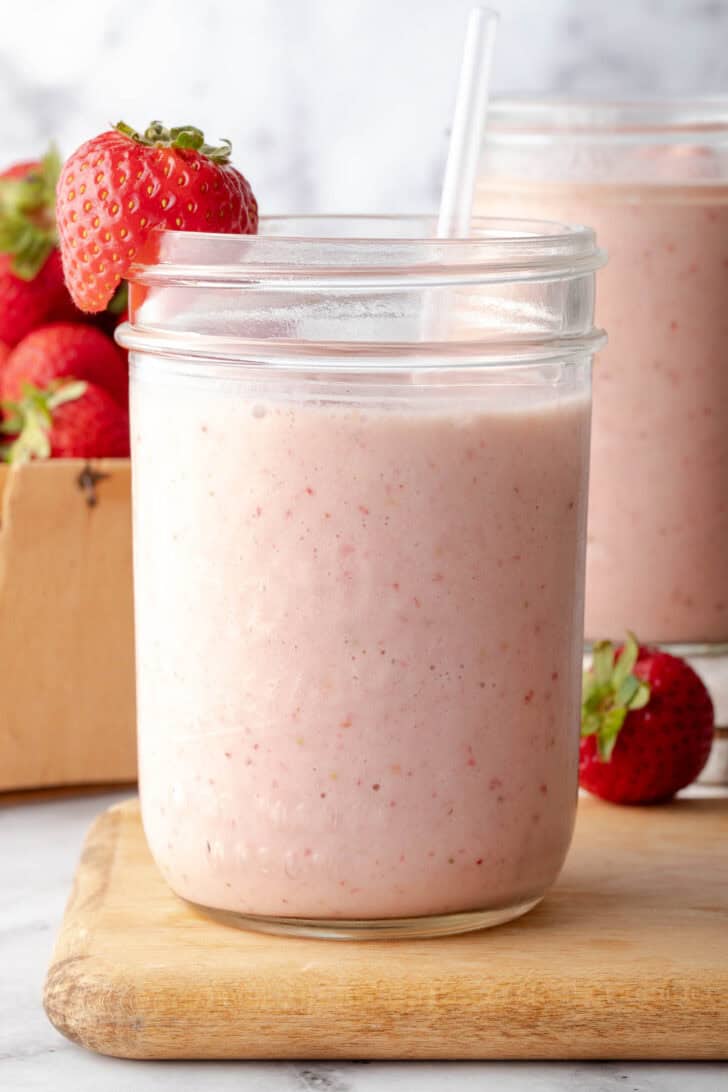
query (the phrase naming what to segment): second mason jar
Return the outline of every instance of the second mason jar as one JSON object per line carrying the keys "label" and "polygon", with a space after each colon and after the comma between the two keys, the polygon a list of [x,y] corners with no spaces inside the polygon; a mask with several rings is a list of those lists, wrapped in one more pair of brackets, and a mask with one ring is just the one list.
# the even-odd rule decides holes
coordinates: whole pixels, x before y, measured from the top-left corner
{"label": "second mason jar", "polygon": [[156,863],[174,891],[244,927],[327,936],[427,935],[483,927],[523,913],[538,901],[559,872],[571,838],[577,785],[591,356],[601,337],[592,327],[594,271],[602,259],[591,230],[515,221],[478,221],[469,240],[432,240],[433,224],[417,219],[367,219],[265,220],[259,238],[164,233],[155,260],[132,269],[130,320],[120,339],[132,350],[132,426],[140,787],[145,832]]}
{"label": "second mason jar", "polygon": [[485,143],[477,208],[483,214],[549,217],[593,225],[610,259],[599,279],[597,319],[609,332],[609,347],[599,356],[595,377],[587,573],[586,634],[589,639],[622,638],[626,629],[634,630],[642,641],[672,644],[698,657],[694,664],[710,679],[719,713],[728,716],[728,669],[715,658],[728,650],[728,418],[728,99],[649,102],[510,101],[493,104]]}

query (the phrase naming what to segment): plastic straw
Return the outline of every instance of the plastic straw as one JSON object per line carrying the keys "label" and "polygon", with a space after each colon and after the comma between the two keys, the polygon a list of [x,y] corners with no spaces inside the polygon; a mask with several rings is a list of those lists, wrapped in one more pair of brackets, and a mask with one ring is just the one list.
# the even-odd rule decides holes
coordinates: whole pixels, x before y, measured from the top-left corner
{"label": "plastic straw", "polygon": [[498,13],[488,8],[477,6],[469,15],[439,213],[437,232],[439,238],[464,237],[469,234],[477,172],[482,144],[488,103],[489,85],[498,19]]}

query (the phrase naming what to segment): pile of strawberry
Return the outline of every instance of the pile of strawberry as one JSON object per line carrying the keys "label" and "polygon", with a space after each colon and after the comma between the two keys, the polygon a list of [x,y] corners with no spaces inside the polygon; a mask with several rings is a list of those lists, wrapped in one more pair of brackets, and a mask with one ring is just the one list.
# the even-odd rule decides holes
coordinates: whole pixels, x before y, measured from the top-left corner
{"label": "pile of strawberry", "polygon": [[55,212],[55,191],[61,163],[52,151],[42,161],[17,164],[0,175],[0,401],[2,405],[3,458],[11,462],[54,456],[128,456],[129,437],[126,355],[113,343],[113,329],[125,309],[123,290],[111,301],[109,309],[92,322],[74,303],[64,283]]}
{"label": "pile of strawberry", "polygon": [[38,162],[23,162],[0,174],[0,425],[2,458],[11,462],[50,457],[123,457],[129,454],[127,356],[113,343],[114,326],[126,316],[126,276],[133,261],[151,253],[155,234],[160,228],[223,233],[255,233],[258,222],[257,203],[245,178],[229,163],[231,145],[208,146],[201,131],[191,125],[171,129],[155,121],[141,134],[123,123],[83,144],[62,167],[54,151]]}

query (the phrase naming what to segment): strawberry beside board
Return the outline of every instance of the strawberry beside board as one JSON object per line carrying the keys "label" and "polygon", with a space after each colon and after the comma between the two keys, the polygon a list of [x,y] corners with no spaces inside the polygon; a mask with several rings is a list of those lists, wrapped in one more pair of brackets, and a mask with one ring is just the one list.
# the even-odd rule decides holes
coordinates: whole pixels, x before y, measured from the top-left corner
{"label": "strawberry beside board", "polygon": [[584,677],[580,763],[580,784],[587,790],[612,802],[627,804],[656,803],[668,800],[698,777],[708,760],[715,732],[713,703],[703,682],[685,660],[653,647],[640,645],[631,633],[622,648],[615,649],[607,640],[594,646],[592,664]]}

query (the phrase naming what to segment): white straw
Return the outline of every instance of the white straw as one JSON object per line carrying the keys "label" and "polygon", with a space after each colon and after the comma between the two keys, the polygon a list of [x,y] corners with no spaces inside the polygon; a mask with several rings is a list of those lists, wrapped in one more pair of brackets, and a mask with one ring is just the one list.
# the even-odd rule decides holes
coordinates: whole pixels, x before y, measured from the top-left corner
{"label": "white straw", "polygon": [[469,234],[477,172],[484,132],[488,101],[489,84],[498,18],[497,12],[484,7],[476,7],[471,10],[468,22],[439,213],[437,232],[439,238],[464,237]]}

